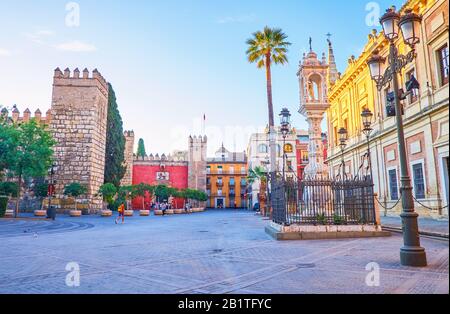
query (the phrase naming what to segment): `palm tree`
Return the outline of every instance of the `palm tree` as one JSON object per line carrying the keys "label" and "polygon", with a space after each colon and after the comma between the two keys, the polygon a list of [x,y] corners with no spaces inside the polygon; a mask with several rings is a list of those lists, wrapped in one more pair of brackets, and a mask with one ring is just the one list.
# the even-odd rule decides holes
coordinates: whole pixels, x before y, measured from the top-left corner
{"label": "palm tree", "polygon": [[283,65],[288,63],[287,52],[291,43],[286,41],[287,37],[280,28],[270,28],[266,26],[262,32],[260,31],[253,33],[253,37],[247,40],[248,49],[247,53],[249,63],[256,63],[259,69],[265,67],[266,71],[267,89],[269,122],[270,160],[271,165],[270,169],[272,178],[273,180],[276,169],[276,142],[272,94],[272,85],[271,64],[279,64]]}
{"label": "palm tree", "polygon": [[259,191],[260,191],[258,200],[262,214],[264,217],[265,215],[265,203],[266,199],[267,179],[267,174],[266,170],[262,167],[258,166],[253,169],[249,169],[249,174],[247,178],[248,182],[250,185],[258,181],[260,182],[260,186]]}

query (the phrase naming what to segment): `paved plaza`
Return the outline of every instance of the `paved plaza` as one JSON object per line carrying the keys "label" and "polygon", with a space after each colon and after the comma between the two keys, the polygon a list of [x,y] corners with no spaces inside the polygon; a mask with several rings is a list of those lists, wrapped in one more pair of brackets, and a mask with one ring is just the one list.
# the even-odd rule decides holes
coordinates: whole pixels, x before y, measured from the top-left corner
{"label": "paved plaza", "polygon": [[[125,225],[114,225],[114,218],[102,218],[94,216],[79,218],[59,216],[55,222],[32,220],[0,220],[0,239],[2,243],[0,251],[0,293],[160,293],[205,294],[214,293],[247,294],[284,293],[288,294],[333,293],[449,293],[449,242],[424,238],[421,243],[428,251],[429,267],[418,269],[399,266],[399,249],[402,244],[402,236],[395,234],[389,238],[280,242],[273,241],[263,230],[269,222],[249,211],[212,211],[197,214],[160,217],[135,217],[127,219]],[[72,262],[78,263],[80,270],[80,287],[66,286],[66,265]],[[366,283],[367,272],[366,264],[376,262],[380,267],[380,286],[369,287]]]}

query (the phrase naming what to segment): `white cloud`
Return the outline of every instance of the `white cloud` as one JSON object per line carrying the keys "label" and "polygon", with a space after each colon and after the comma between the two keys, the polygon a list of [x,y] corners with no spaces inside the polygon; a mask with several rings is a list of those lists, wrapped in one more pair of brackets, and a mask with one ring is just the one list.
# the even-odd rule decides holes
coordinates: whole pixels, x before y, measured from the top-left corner
{"label": "white cloud", "polygon": [[97,50],[97,49],[94,45],[80,41],[74,40],[75,41],[71,41],[59,44],[54,47],[58,49],[59,50],[73,52],[92,52]]}
{"label": "white cloud", "polygon": [[218,24],[240,23],[247,23],[255,21],[256,17],[256,15],[254,14],[249,14],[245,15],[235,16],[230,16],[219,18],[217,21]]}
{"label": "white cloud", "polygon": [[2,48],[0,48],[0,57],[4,57],[11,56],[11,52],[9,50]]}
{"label": "white cloud", "polygon": [[45,44],[45,40],[46,38],[51,36],[54,35],[54,32],[50,30],[41,29],[43,30],[39,30],[32,33],[25,33],[25,36],[35,43],[40,44]]}

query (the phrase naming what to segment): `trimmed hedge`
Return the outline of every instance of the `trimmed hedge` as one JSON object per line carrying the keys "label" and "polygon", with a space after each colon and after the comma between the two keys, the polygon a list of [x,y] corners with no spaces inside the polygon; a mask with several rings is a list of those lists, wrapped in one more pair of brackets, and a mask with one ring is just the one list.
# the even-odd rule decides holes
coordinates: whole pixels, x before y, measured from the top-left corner
{"label": "trimmed hedge", "polygon": [[4,217],[7,208],[8,200],[9,198],[5,196],[0,196],[0,217]]}

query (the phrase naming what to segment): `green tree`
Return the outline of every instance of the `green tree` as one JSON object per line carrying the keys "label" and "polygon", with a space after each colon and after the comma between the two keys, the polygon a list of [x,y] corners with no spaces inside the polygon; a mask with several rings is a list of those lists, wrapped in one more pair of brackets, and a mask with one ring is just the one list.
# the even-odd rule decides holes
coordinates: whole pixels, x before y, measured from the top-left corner
{"label": "green tree", "polygon": [[170,188],[166,185],[159,185],[155,187],[154,192],[154,193],[157,198],[159,202],[167,200],[171,195],[176,194],[177,190],[172,188]]}
{"label": "green tree", "polygon": [[0,173],[9,168],[11,162],[13,157],[12,155],[17,149],[19,134],[18,128],[11,124],[6,122],[2,115],[0,113]]}
{"label": "green tree", "polygon": [[107,123],[106,151],[105,174],[105,183],[111,183],[118,187],[120,186],[120,182],[124,176],[126,169],[124,165],[125,138],[123,132],[123,123],[118,107],[115,93],[110,83],[109,86],[108,106]]}
{"label": "green tree", "polygon": [[73,183],[71,183],[65,186],[64,191],[64,195],[66,195],[74,198],[75,200],[75,210],[77,210],[77,198],[82,195],[87,193],[87,187],[79,183],[75,182]]}
{"label": "green tree", "polygon": [[46,175],[52,163],[53,149],[55,142],[50,134],[43,125],[39,124],[33,119],[31,121],[17,126],[17,132],[13,132],[15,149],[7,153],[7,158],[8,170],[12,172],[18,179],[18,200],[16,204],[15,216],[17,217],[19,206],[19,202],[21,194],[22,179],[25,177],[41,177]]}
{"label": "green tree", "polygon": [[114,205],[116,194],[117,196],[117,189],[115,185],[111,183],[107,183],[103,185],[102,185],[99,190],[98,195],[102,197],[104,202],[110,207]]}
{"label": "green tree", "polygon": [[140,140],[139,138],[137,152],[137,157],[143,157],[147,156],[145,148],[144,140],[141,138]]}
{"label": "green tree", "polygon": [[137,197],[141,197],[142,199],[142,208],[144,211],[145,207],[145,198],[147,194],[148,193],[152,194],[154,191],[154,187],[144,183],[139,183],[141,184],[135,185],[133,187],[133,195],[135,195]]}
{"label": "green tree", "polygon": [[267,171],[262,167],[258,166],[252,169],[249,169],[249,174],[247,178],[248,184],[252,185],[253,183],[258,182],[259,182],[259,192],[260,190],[258,202],[260,206],[260,208],[263,212],[265,216],[265,201],[266,197],[265,197],[267,190]]}
{"label": "green tree", "polygon": [[263,31],[256,31],[251,38],[246,41],[248,48],[246,54],[250,63],[256,63],[259,69],[265,68],[266,72],[267,94],[269,119],[270,137],[270,154],[271,172],[274,176],[276,169],[276,147],[274,114],[272,92],[272,77],[271,68],[272,64],[279,64],[283,65],[288,63],[287,52],[288,54],[288,47],[292,44],[286,41],[288,36],[280,29],[275,28],[270,28],[266,26]]}
{"label": "green tree", "polygon": [[121,204],[127,204],[128,206],[128,201],[132,200],[136,197],[135,192],[135,191],[132,185],[128,185],[130,186],[121,186],[118,191],[117,196],[117,198],[113,206],[112,210],[116,211]]}
{"label": "green tree", "polygon": [[44,198],[48,196],[48,184],[44,183],[39,183],[35,185],[34,184],[33,190],[35,197],[39,198],[41,201],[41,210],[43,207],[44,201],[43,203]]}
{"label": "green tree", "polygon": [[17,197],[18,190],[18,186],[17,183],[13,182],[0,182],[0,195],[11,197]]}

